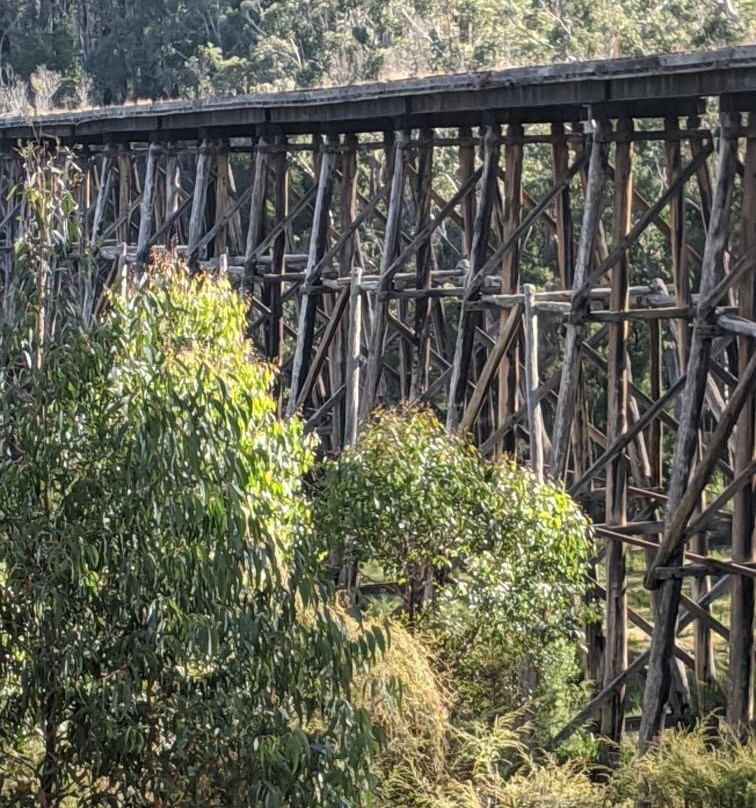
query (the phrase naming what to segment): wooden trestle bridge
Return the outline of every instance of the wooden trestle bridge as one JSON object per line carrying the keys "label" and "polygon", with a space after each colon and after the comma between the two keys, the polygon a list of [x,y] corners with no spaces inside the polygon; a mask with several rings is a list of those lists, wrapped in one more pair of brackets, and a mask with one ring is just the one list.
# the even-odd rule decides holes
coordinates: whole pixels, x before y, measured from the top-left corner
{"label": "wooden trestle bridge", "polygon": [[[713,634],[728,641],[727,720],[738,727],[754,719],[754,424],[756,412],[756,46],[714,52],[508,70],[196,102],[170,102],[54,114],[30,120],[0,118],[0,258],[6,273],[20,220],[5,191],[21,177],[16,144],[45,137],[75,149],[84,178],[78,188],[85,249],[96,254],[105,280],[119,267],[136,272],[152,248],[174,246],[194,267],[224,270],[238,277],[250,300],[250,334],[262,354],[282,366],[282,410],[301,413],[332,452],[355,440],[359,423],[378,402],[423,401],[436,407],[450,430],[468,430],[485,454],[513,453],[540,474],[562,481],[594,517],[601,579],[593,594],[605,603],[605,624],[589,636],[586,664],[596,697],[554,741],[591,719],[613,740],[623,733],[625,685],[634,674],[646,678],[640,745],[649,744],[668,718],[679,719],[689,710],[690,684],[714,679]],[[626,559],[629,548],[644,549],[655,617],[653,625],[628,607]],[[628,658],[628,626],[648,637],[648,650]],[[729,595],[729,621],[721,622],[709,606]],[[628,352],[648,358],[633,380]],[[695,646],[682,647],[678,636],[692,623]],[[636,186],[643,168],[645,192]]]}

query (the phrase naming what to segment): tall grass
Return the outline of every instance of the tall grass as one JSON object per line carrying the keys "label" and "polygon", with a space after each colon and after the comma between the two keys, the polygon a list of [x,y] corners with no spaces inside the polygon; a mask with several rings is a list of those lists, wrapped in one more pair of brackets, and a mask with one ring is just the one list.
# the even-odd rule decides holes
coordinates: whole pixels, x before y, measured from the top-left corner
{"label": "tall grass", "polygon": [[[608,779],[606,770],[599,770],[587,759],[569,759],[563,763],[528,746],[533,732],[519,713],[460,725],[454,724],[453,693],[443,688],[435,672],[436,664],[418,637],[399,625],[392,625],[389,651],[362,683],[367,708],[386,735],[386,744],[377,768],[378,783],[373,802],[375,808],[756,808],[756,738],[742,744],[725,731],[720,733],[709,723],[689,732],[667,731],[659,745],[641,758],[628,746],[622,765]],[[398,692],[385,684],[390,680],[398,683]]]}
{"label": "tall grass", "polygon": [[722,736],[704,724],[692,732],[672,731],[666,733],[657,747],[643,756],[633,756],[618,770],[606,788],[610,804],[656,808],[756,808],[756,738],[742,744],[726,731]]}

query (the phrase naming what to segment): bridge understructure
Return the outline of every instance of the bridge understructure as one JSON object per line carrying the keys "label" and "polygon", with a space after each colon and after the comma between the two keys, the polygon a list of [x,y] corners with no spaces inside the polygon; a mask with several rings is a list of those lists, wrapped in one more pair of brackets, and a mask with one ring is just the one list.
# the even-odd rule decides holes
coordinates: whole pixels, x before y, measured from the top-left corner
{"label": "bridge understructure", "polygon": [[[406,402],[433,406],[450,430],[466,432],[488,457],[507,453],[532,466],[535,475],[561,481],[595,519],[590,599],[603,604],[604,623],[587,628],[585,668],[595,692],[587,707],[553,739],[556,744],[589,721],[614,742],[637,720],[625,715],[626,685],[634,675],[645,680],[639,743],[646,748],[668,721],[684,721],[691,708],[691,681],[699,692],[716,679],[715,648],[727,645],[726,718],[736,728],[754,720],[754,424],[756,413],[756,46],[717,52],[512,70],[191,103],[175,102],[51,115],[32,120],[1,119],[0,260],[11,273],[11,246],[23,225],[18,199],[5,194],[23,176],[16,145],[43,138],[74,149],[82,174],[78,189],[82,252],[96,257],[103,286],[123,271],[139,272],[153,249],[177,250],[195,270],[227,272],[249,299],[249,334],[261,355],[281,366],[281,414],[299,413],[333,453],[354,442],[360,425],[376,405]],[[653,622],[628,606],[632,560],[642,560]]]}

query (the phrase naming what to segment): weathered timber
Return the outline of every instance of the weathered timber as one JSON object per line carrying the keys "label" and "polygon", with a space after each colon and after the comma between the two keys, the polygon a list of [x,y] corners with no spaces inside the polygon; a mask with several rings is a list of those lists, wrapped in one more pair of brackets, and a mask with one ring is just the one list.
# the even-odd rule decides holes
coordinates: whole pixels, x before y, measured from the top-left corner
{"label": "weathered timber", "polygon": [[540,403],[537,394],[539,384],[538,353],[539,348],[538,335],[538,319],[534,304],[535,286],[526,283],[523,287],[524,305],[524,318],[523,322],[525,357],[525,371],[526,403],[528,415],[528,424],[531,468],[539,481],[543,481],[544,469],[545,432]]}
{"label": "weathered timber", "polygon": [[[568,445],[575,405],[579,375],[580,347],[584,329],[584,306],[574,300],[571,321],[567,324],[559,394],[552,440],[553,451],[551,469],[552,477],[563,480],[566,470]],[[605,180],[607,152],[607,125],[602,121],[598,121],[593,132],[586,197],[580,238],[573,279],[573,290],[577,291],[583,288],[587,274],[595,235],[601,212],[601,198]]]}
{"label": "weathered timber", "polygon": [[[661,583],[657,604],[657,615],[651,647],[643,704],[643,716],[640,732],[640,745],[644,750],[654,741],[662,726],[664,710],[669,693],[671,673],[672,644],[680,598],[681,580],[673,579]],[[686,489],[696,446],[697,422],[703,401],[711,343],[705,328],[707,321],[703,319],[693,333],[689,354],[687,378],[682,401],[680,420],[673,458],[667,509],[670,519],[674,519]],[[718,169],[709,228],[707,235],[701,271],[700,292],[705,297],[714,288],[728,237],[728,222],[737,144],[726,129],[733,124],[730,114],[721,112],[723,133],[720,139]],[[646,577],[647,585],[654,587],[658,584],[654,576],[654,566],[680,564],[682,550],[678,536],[668,530]]]}
{"label": "weathered timber", "polygon": [[[606,600],[606,652],[604,666],[604,686],[627,666],[627,601],[624,543],[611,543],[607,549],[606,566],[607,595]],[[609,324],[609,342],[607,360],[607,442],[615,442],[625,434],[627,429],[628,391],[627,350],[628,327],[626,320]],[[626,137],[617,141],[614,179],[613,244],[621,244],[630,226],[632,190],[631,143]],[[627,516],[627,462],[623,452],[618,452],[606,467],[606,494],[605,507],[607,524],[624,526]],[[614,763],[622,736],[624,721],[624,689],[620,686],[602,708],[600,731],[611,742],[602,746],[602,756],[605,763]],[[629,305],[628,261],[626,252],[621,252],[611,272],[612,290],[610,305],[613,309],[625,311]],[[624,118],[618,125],[618,134],[627,136],[632,130],[632,122]]]}

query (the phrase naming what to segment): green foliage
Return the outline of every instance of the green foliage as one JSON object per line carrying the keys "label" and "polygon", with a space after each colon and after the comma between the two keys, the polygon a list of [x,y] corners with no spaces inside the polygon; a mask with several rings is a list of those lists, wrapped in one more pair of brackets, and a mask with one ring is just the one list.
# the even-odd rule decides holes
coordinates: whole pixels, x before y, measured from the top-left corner
{"label": "green foliage", "polygon": [[460,438],[450,437],[431,413],[424,411],[387,411],[377,412],[355,447],[348,448],[335,460],[323,464],[316,506],[317,530],[331,544],[342,548],[348,559],[361,563],[371,560],[377,562],[385,574],[405,588],[407,611],[414,615],[431,570],[442,570],[454,563],[481,540],[482,523],[469,519],[469,504],[474,501],[484,470],[476,450]]}
{"label": "green foliage", "polygon": [[301,479],[314,460],[299,420],[279,421],[271,394],[272,370],[251,358],[244,336],[245,307],[225,281],[187,279],[184,268],[166,262],[110,300],[110,311],[98,322],[82,316],[79,289],[53,273],[54,255],[44,244],[71,238],[50,223],[49,199],[57,198],[57,213],[66,221],[67,196],[36,195],[34,184],[26,202],[40,219],[16,250],[13,286],[5,291],[0,388],[0,734],[5,789],[19,787],[4,804],[58,806],[75,794],[76,805],[340,805],[358,798],[367,781],[373,734],[367,714],[349,703],[352,674],[377,647],[376,637],[348,639],[345,626],[326,607]]}
{"label": "green foliage", "polygon": [[480,519],[488,534],[473,546],[463,566],[455,576],[455,587],[443,587],[430,620],[438,645],[439,657],[446,661],[457,685],[458,710],[469,717],[484,712],[510,711],[535,698],[541,718],[538,726],[543,732],[565,718],[580,695],[571,685],[578,677],[573,641],[581,634],[581,613],[577,603],[584,586],[584,562],[587,549],[587,522],[579,509],[560,488],[538,483],[530,473],[506,461],[488,469],[484,486],[476,492],[470,519]]}
{"label": "green foliage", "polygon": [[584,516],[561,488],[538,483],[529,472],[508,461],[490,464],[460,436],[450,436],[432,414],[419,410],[377,412],[356,444],[322,467],[315,505],[316,529],[326,543],[360,566],[371,562],[402,589],[404,610],[410,621],[422,620],[433,636],[432,643],[454,685],[457,712],[469,716],[517,709],[524,699],[541,698],[556,722],[573,699],[568,684],[575,672],[573,640],[581,617],[577,602],[583,587],[588,525]]}

